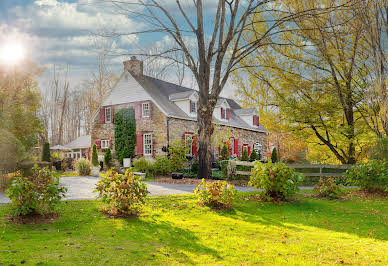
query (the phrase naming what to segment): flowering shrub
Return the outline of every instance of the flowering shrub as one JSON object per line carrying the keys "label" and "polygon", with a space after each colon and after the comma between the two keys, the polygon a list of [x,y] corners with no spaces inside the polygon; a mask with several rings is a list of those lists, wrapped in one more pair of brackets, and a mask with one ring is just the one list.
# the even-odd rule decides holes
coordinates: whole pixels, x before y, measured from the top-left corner
{"label": "flowering shrub", "polygon": [[370,192],[381,192],[383,191],[388,192],[388,162],[386,161],[370,160],[372,161],[365,162],[354,166],[345,173],[344,176],[348,181],[348,183],[352,185],[359,186],[363,189],[367,190]]}
{"label": "flowering shrub", "polygon": [[25,177],[15,177],[6,192],[12,203],[15,208],[15,215],[40,214],[45,214],[54,211],[55,205],[59,203],[61,198],[65,196],[67,189],[59,185],[59,178],[52,173],[48,168],[40,168],[35,165],[32,169],[32,175]]}
{"label": "flowering shrub", "polygon": [[232,202],[236,197],[237,192],[234,186],[229,184],[225,181],[218,181],[211,183],[207,183],[204,178],[202,181],[194,191],[195,194],[198,198],[200,203],[209,206],[213,208],[232,208]]}
{"label": "flowering shrub", "polygon": [[143,207],[146,201],[146,199],[149,193],[145,183],[141,182],[141,177],[134,175],[131,169],[129,169],[123,174],[119,174],[111,170],[106,173],[97,183],[95,192],[99,193],[98,197],[102,199],[102,201],[111,205],[109,212],[113,215],[118,215],[122,214],[127,215],[133,215],[138,214]]}
{"label": "flowering shrub", "polygon": [[318,183],[314,186],[314,191],[321,197],[325,197],[331,199],[337,199],[341,197],[344,193],[344,190],[342,186],[334,183],[332,178],[327,178],[329,179],[320,179]]}
{"label": "flowering shrub", "polygon": [[265,164],[255,161],[252,170],[252,175],[248,184],[258,189],[263,189],[265,190],[264,194],[268,200],[276,199],[283,200],[287,200],[294,194],[298,191],[298,185],[303,179],[303,175],[297,173],[294,169],[290,168],[283,163],[273,163],[270,161]]}
{"label": "flowering shrub", "polygon": [[91,171],[91,166],[89,160],[88,160],[84,158],[81,158],[76,161],[75,162],[75,167],[77,171],[80,176],[89,176]]}

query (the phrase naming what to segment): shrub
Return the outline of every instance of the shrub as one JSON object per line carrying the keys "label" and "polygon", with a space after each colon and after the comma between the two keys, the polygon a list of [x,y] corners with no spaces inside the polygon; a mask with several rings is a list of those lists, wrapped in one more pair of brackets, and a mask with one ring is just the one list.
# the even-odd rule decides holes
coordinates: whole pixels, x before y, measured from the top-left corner
{"label": "shrub", "polygon": [[108,148],[105,152],[104,157],[104,161],[105,165],[109,168],[112,166],[112,157],[111,150]]}
{"label": "shrub", "polygon": [[289,167],[282,163],[273,163],[270,161],[265,164],[256,161],[252,170],[252,175],[248,184],[258,189],[265,189],[264,195],[266,196],[267,200],[277,199],[280,200],[288,200],[298,189],[298,185],[303,179],[303,175],[298,173],[293,169]]}
{"label": "shrub", "polygon": [[137,173],[138,172],[146,173],[149,168],[151,163],[146,159],[143,157],[141,157],[133,162],[134,169]]}
{"label": "shrub", "polygon": [[46,214],[53,211],[55,207],[65,195],[67,189],[59,185],[59,178],[52,173],[48,168],[41,168],[34,166],[32,170],[32,175],[27,177],[15,177],[6,192],[7,195],[10,199],[14,208],[14,215],[41,214]]}
{"label": "shrub", "polygon": [[272,151],[271,157],[271,161],[274,163],[278,162],[278,160],[277,151],[275,147]]}
{"label": "shrub", "polygon": [[174,143],[169,147],[169,158],[171,165],[171,171],[174,172],[181,171],[184,167],[185,163],[186,165],[187,159],[186,155],[187,153],[187,149],[183,141],[178,141]]}
{"label": "shrub", "polygon": [[256,149],[253,149],[250,155],[249,160],[251,162],[253,162],[257,160],[258,158],[258,156],[255,150]]}
{"label": "shrub", "polygon": [[232,201],[236,198],[237,192],[233,185],[228,184],[226,181],[218,181],[211,183],[207,183],[204,178],[199,185],[194,192],[198,199],[200,203],[209,206],[213,208],[224,208],[228,209],[232,208]]}
{"label": "shrub", "polygon": [[91,166],[89,160],[88,160],[84,158],[81,158],[76,161],[75,162],[75,167],[78,174],[78,175],[83,176],[89,176],[91,171]]}
{"label": "shrub", "polygon": [[120,164],[123,165],[123,161],[125,157],[126,158],[130,157],[127,147],[125,146],[120,154],[119,161],[120,159]]}
{"label": "shrub", "polygon": [[221,150],[220,156],[220,160],[228,160],[229,158],[229,150],[227,145],[225,144],[224,144]]}
{"label": "shrub", "polygon": [[388,162],[384,161],[370,160],[372,161],[365,162],[354,166],[345,173],[344,176],[348,181],[348,184],[358,186],[370,192],[378,192],[384,191],[388,192]]}
{"label": "shrub", "polygon": [[47,142],[45,142],[43,146],[42,157],[42,161],[49,162],[51,161],[50,148],[50,144]]}
{"label": "shrub", "polygon": [[249,161],[248,153],[247,149],[243,149],[241,160],[242,161]]}
{"label": "shrub", "polygon": [[56,152],[55,151],[52,155],[51,153],[51,161],[61,161],[63,158],[64,157],[60,154]]}
{"label": "shrub", "polygon": [[91,162],[94,167],[98,167],[99,165],[98,157],[97,148],[96,144],[93,144],[92,151],[92,160]]}
{"label": "shrub", "polygon": [[222,173],[222,174],[226,180],[227,178],[227,169],[229,161],[230,160],[222,160],[224,161],[220,161],[220,165]]}
{"label": "shrub", "polygon": [[132,169],[128,169],[124,174],[119,174],[111,170],[106,173],[97,183],[95,192],[99,193],[98,197],[104,202],[110,204],[109,213],[113,215],[133,215],[138,214],[145,204],[149,192],[145,183],[141,182],[141,178],[133,174]]}
{"label": "shrub", "polygon": [[8,131],[4,129],[0,128],[0,174],[12,172],[16,170],[18,162],[22,158],[24,153],[24,149],[23,145],[13,134]]}
{"label": "shrub", "polygon": [[325,197],[331,199],[337,199],[341,197],[344,193],[344,190],[342,186],[334,183],[332,178],[327,178],[329,179],[320,179],[318,183],[314,186],[314,191],[321,197]]}
{"label": "shrub", "polygon": [[115,150],[118,155],[120,159],[120,163],[123,164],[123,158],[134,158],[135,154],[136,142],[136,127],[135,112],[133,108],[124,108],[115,113],[114,118],[114,123],[115,145]]}
{"label": "shrub", "polygon": [[199,163],[196,159],[191,165],[191,171],[194,173],[198,173]]}
{"label": "shrub", "polygon": [[368,158],[374,160],[383,160],[388,161],[388,137],[384,137],[382,138],[378,138],[374,143],[372,147],[371,147],[369,151]]}
{"label": "shrub", "polygon": [[171,167],[170,160],[165,156],[159,156],[157,157],[156,157],[154,162],[153,165],[153,171],[155,175],[168,175],[171,171]]}

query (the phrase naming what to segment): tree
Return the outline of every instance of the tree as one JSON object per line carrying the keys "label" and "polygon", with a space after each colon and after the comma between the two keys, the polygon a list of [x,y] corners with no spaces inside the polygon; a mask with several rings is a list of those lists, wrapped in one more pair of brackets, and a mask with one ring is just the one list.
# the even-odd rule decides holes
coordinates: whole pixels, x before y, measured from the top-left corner
{"label": "tree", "polygon": [[[42,131],[42,126],[40,121],[36,114],[40,106],[40,95],[37,90],[37,78],[43,71],[43,69],[27,60],[20,63],[20,66],[16,66],[11,70],[6,67],[0,66],[0,121],[1,129],[5,130],[14,137],[21,143],[25,152],[29,152],[31,148],[36,146],[39,135]],[[1,149],[0,153],[4,153]]]}
{"label": "tree", "polygon": [[[343,7],[327,12],[313,12],[310,16],[293,18],[293,23],[283,25],[283,32],[277,36],[277,42],[286,41],[291,45],[275,44],[261,48],[240,62],[241,66],[250,77],[248,82],[252,89],[249,93],[258,95],[259,101],[264,101],[269,106],[274,106],[278,112],[290,123],[292,133],[316,146],[326,146],[328,151],[340,162],[344,164],[353,164],[361,159],[370,135],[357,108],[366,104],[366,96],[370,91],[370,86],[365,86],[368,74],[368,69],[362,66],[368,56],[364,52],[364,44],[362,40],[364,29],[360,23],[358,10],[363,7],[359,1],[340,1]],[[335,1],[313,1],[309,2],[289,1],[285,7],[297,10],[312,10],[326,5],[330,6]],[[252,34],[247,34],[247,38],[256,38],[255,33],[263,30],[256,27]],[[243,66],[256,66],[247,68]]]}
{"label": "tree", "polygon": [[50,144],[47,142],[45,142],[43,146],[42,157],[42,161],[49,162],[51,161],[50,148]]}
{"label": "tree", "polygon": [[96,167],[100,166],[99,165],[98,157],[97,148],[96,144],[93,144],[92,151],[92,165]]}
{"label": "tree", "polygon": [[273,148],[271,156],[271,160],[274,164],[275,163],[278,161],[277,151],[276,148]]}
{"label": "tree", "polygon": [[3,174],[15,171],[19,161],[22,157],[24,152],[24,148],[21,142],[11,133],[3,129],[0,129],[0,175]]}
{"label": "tree", "polygon": [[[111,37],[135,34],[162,32],[167,34],[172,40],[171,45],[163,52],[146,56],[155,56],[177,61],[190,69],[194,76],[199,90],[198,117],[199,139],[199,160],[198,177],[211,178],[211,139],[214,129],[212,122],[214,109],[218,98],[229,78],[230,74],[238,68],[238,62],[260,47],[270,45],[272,41],[268,38],[282,31],[281,25],[299,15],[306,15],[306,9],[297,14],[290,9],[282,10],[271,8],[272,1],[264,0],[250,0],[244,1],[240,0],[228,1],[222,0],[205,2],[215,4],[215,17],[211,22],[212,26],[206,27],[207,21],[203,18],[213,15],[208,13],[210,9],[204,9],[202,0],[197,0],[190,3],[177,0],[175,6],[167,5],[162,1],[156,0],[121,1],[109,0],[122,12],[128,12],[149,27],[141,32],[113,33]],[[255,23],[263,31],[255,31],[255,39],[245,39],[245,32],[251,32]],[[169,55],[177,51],[183,52],[184,60],[180,62],[178,58]],[[260,20],[251,20],[256,15],[262,16]],[[140,8],[134,8],[135,4]]]}
{"label": "tree", "polygon": [[253,149],[249,157],[249,161],[252,162],[257,160],[258,158],[258,156],[255,149]]}
{"label": "tree", "polygon": [[[131,158],[135,157],[136,139],[136,126],[135,113],[132,107],[127,109],[122,109],[115,113],[114,125],[115,129],[115,151],[118,156],[124,155],[126,159],[127,157]],[[122,163],[121,157],[120,159],[121,163]],[[124,150],[126,152],[123,154]]]}
{"label": "tree", "polygon": [[249,161],[248,150],[247,149],[243,149],[242,156],[241,157],[241,161]]}
{"label": "tree", "polygon": [[229,158],[229,150],[227,145],[225,144],[224,144],[221,151],[220,158],[222,160],[228,160]]}
{"label": "tree", "polygon": [[111,150],[108,148],[105,152],[104,157],[104,161],[105,165],[109,168],[112,166],[112,157]]}

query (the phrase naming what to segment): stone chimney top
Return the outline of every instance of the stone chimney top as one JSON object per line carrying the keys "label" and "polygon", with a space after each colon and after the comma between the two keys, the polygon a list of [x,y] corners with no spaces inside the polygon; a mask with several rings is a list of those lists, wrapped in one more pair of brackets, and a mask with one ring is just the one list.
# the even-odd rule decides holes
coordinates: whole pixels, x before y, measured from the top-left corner
{"label": "stone chimney top", "polygon": [[137,76],[142,76],[143,74],[143,61],[137,60],[136,56],[132,56],[131,59],[123,62],[124,66],[124,71],[129,71],[132,75]]}

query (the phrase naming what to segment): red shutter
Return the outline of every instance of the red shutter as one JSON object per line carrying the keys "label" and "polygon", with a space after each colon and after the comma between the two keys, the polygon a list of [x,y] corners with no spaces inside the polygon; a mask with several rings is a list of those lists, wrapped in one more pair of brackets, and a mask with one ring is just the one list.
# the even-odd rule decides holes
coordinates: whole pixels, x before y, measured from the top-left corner
{"label": "red shutter", "polygon": [[104,124],[105,122],[105,109],[103,106],[100,110],[100,123]]}
{"label": "red shutter", "polygon": [[231,143],[230,139],[227,143],[228,148],[229,152],[229,156],[233,155],[232,154]]}
{"label": "red shutter", "polygon": [[238,144],[238,139],[234,139],[234,150],[238,158],[239,155]]}
{"label": "red shutter", "polygon": [[198,137],[199,136],[195,135],[193,137],[193,143],[192,147],[193,151],[192,152],[194,156],[198,156]]}
{"label": "red shutter", "polygon": [[256,116],[253,116],[253,125],[256,125]]}
{"label": "red shutter", "polygon": [[226,109],[226,120],[229,120],[230,116],[230,109],[228,109],[230,108]]}
{"label": "red shutter", "polygon": [[111,123],[114,123],[114,108],[115,107],[111,106]]}
{"label": "red shutter", "polygon": [[136,103],[135,108],[135,118],[136,120],[140,119],[141,115],[141,105],[140,103]]}
{"label": "red shutter", "polygon": [[192,102],[190,99],[189,104],[190,102],[189,109],[190,107],[189,112],[190,113],[192,113]]}
{"label": "red shutter", "polygon": [[96,143],[97,149],[101,149],[101,140],[96,140]]}
{"label": "red shutter", "polygon": [[142,157],[143,155],[143,137],[142,133],[137,133],[137,146],[136,144],[137,150],[137,155],[138,157]]}
{"label": "red shutter", "polygon": [[256,125],[259,126],[260,124],[259,120],[259,116],[256,116]]}
{"label": "red shutter", "polygon": [[225,119],[224,118],[223,108],[220,108],[221,114],[221,119]]}

